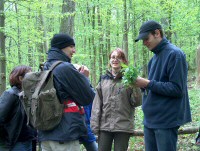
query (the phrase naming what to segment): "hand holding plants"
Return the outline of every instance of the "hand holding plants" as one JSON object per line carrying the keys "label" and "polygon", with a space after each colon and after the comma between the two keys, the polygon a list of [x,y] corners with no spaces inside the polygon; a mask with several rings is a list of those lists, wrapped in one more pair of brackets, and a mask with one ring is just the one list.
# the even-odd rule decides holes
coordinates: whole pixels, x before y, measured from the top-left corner
{"label": "hand holding plants", "polygon": [[121,63],[123,64],[121,64],[122,68],[121,70],[123,75],[122,80],[122,84],[123,82],[124,86],[128,88],[129,87],[135,87],[135,83],[138,76],[139,72],[138,68],[134,67],[133,65],[129,65],[129,66],[125,64]]}

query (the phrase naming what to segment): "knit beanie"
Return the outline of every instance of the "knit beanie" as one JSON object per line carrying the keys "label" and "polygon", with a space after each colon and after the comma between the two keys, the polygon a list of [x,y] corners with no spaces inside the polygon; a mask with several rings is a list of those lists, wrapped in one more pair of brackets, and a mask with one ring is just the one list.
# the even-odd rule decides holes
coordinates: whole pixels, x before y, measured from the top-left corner
{"label": "knit beanie", "polygon": [[69,46],[74,45],[75,47],[75,44],[74,39],[70,37],[70,36],[66,34],[61,33],[59,34],[55,34],[52,39],[51,42],[51,47],[53,47],[61,49],[65,48]]}

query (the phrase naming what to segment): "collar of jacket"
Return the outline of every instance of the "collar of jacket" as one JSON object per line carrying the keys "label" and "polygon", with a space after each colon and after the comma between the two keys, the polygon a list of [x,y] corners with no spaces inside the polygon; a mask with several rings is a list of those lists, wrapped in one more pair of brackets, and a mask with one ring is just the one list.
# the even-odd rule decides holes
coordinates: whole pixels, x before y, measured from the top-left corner
{"label": "collar of jacket", "polygon": [[106,75],[110,77],[112,79],[121,79],[122,77],[122,73],[120,72],[114,77],[112,74],[111,70],[106,70]]}
{"label": "collar of jacket", "polygon": [[164,46],[170,42],[165,38],[167,37],[163,37],[163,38],[159,44],[152,50],[151,51],[155,54],[156,54],[160,53],[163,49]]}
{"label": "collar of jacket", "polygon": [[19,96],[19,93],[22,91],[20,89],[15,86],[14,86],[9,89],[8,90],[11,94],[15,94],[15,95]]}
{"label": "collar of jacket", "polygon": [[60,60],[66,62],[71,62],[71,59],[61,50],[57,48],[52,48],[54,47],[50,48],[47,54],[48,54],[48,62],[50,62],[54,60]]}

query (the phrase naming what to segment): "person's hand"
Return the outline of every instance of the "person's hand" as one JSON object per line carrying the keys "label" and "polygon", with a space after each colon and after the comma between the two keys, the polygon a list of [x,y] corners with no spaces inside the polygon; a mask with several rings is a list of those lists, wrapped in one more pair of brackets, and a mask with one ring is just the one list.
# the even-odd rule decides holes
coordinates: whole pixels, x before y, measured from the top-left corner
{"label": "person's hand", "polygon": [[136,86],[142,88],[146,88],[150,81],[150,80],[140,77],[137,77],[135,84]]}
{"label": "person's hand", "polygon": [[86,66],[82,65],[79,69],[79,72],[83,74],[87,77],[89,77],[89,70]]}

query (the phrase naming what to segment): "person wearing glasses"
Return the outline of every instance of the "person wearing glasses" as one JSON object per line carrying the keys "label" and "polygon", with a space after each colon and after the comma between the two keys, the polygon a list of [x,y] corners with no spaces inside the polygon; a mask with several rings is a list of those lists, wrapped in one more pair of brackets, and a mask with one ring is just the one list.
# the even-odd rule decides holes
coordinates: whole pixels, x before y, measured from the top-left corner
{"label": "person wearing glasses", "polygon": [[112,144],[114,140],[114,151],[123,151],[127,150],[130,136],[133,134],[134,128],[134,123],[135,107],[141,105],[141,93],[140,89],[135,87],[127,88],[122,84],[122,80],[121,63],[128,64],[127,60],[126,60],[124,52],[119,47],[110,53],[109,58],[109,65],[110,69],[106,73],[105,75],[102,75],[96,89],[96,94],[93,102],[91,120],[91,127],[93,131],[98,137],[98,151],[112,151]]}

